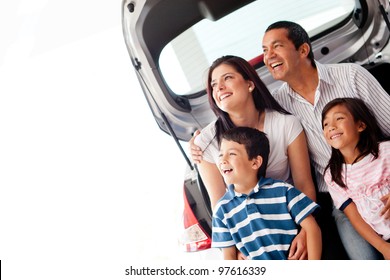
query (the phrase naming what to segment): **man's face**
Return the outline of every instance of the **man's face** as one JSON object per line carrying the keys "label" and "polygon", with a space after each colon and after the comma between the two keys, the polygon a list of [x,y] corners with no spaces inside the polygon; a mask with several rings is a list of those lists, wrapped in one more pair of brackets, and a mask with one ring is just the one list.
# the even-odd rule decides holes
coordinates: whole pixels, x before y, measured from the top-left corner
{"label": "man's face", "polygon": [[289,78],[294,72],[299,71],[298,67],[301,57],[295,47],[292,41],[289,40],[287,36],[287,30],[283,28],[270,30],[264,34],[262,45],[263,45],[264,61],[265,64],[275,80],[280,80],[288,82]]}

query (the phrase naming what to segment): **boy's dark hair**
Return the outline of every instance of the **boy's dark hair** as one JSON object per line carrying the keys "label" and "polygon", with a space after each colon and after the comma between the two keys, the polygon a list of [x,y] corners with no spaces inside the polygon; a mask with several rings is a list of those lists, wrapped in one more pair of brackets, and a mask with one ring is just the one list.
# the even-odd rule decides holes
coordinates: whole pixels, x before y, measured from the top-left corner
{"label": "boy's dark hair", "polygon": [[235,127],[228,114],[220,109],[213,98],[213,90],[211,86],[212,74],[215,68],[223,64],[233,67],[237,72],[241,74],[244,79],[245,80],[254,82],[254,89],[252,93],[253,98],[256,109],[261,113],[268,109],[279,112],[283,114],[289,114],[274,98],[253,67],[248,61],[240,57],[231,55],[223,56],[215,60],[210,67],[208,71],[207,84],[206,84],[209,102],[212,110],[218,118],[215,125],[216,127],[216,137],[218,144],[220,143],[222,134],[226,131],[234,127]]}
{"label": "boy's dark hair", "polygon": [[222,139],[229,141],[233,141],[240,144],[244,145],[249,159],[250,161],[258,156],[261,156],[263,160],[262,164],[258,171],[257,176],[259,180],[261,177],[265,177],[266,169],[268,163],[268,159],[270,150],[269,145],[269,141],[265,133],[253,128],[247,127],[235,127],[235,128],[228,130],[222,135]]}
{"label": "boy's dark hair", "polygon": [[316,65],[314,59],[314,54],[312,50],[312,47],[309,36],[305,29],[300,25],[294,22],[286,21],[279,21],[274,23],[269,26],[268,27],[265,32],[267,32],[274,29],[286,29],[288,33],[287,37],[291,41],[292,41],[297,51],[301,45],[305,43],[309,44],[310,50],[308,56],[311,62],[311,65],[316,69]]}
{"label": "boy's dark hair", "polygon": [[[384,135],[379,126],[374,115],[364,102],[363,100],[356,98],[336,98],[328,103],[323,109],[322,114],[322,128],[324,128],[323,124],[325,116],[330,109],[338,105],[343,105],[350,112],[353,117],[355,122],[360,121],[364,123],[367,127],[360,133],[360,137],[356,147],[360,151],[360,155],[355,160],[355,162],[369,154],[373,155],[375,159],[378,157],[379,149],[379,141],[387,140]],[[325,171],[329,168],[333,180],[340,186],[346,188],[346,184],[343,182],[341,174],[342,169],[342,165],[344,162],[344,158],[340,151],[332,147],[332,153],[328,164],[325,169]]]}

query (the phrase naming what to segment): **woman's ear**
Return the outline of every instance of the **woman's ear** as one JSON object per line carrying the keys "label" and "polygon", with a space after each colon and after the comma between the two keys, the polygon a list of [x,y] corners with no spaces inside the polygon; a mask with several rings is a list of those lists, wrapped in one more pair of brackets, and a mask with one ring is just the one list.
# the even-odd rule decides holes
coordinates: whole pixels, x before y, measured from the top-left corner
{"label": "woman's ear", "polygon": [[249,92],[252,92],[254,90],[255,86],[253,82],[252,81],[248,81],[248,84]]}

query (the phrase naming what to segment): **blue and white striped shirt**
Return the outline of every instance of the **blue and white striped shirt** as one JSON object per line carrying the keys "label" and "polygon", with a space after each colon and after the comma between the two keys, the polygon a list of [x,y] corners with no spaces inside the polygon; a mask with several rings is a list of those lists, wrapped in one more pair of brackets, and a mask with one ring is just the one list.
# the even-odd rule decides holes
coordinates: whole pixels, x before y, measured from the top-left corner
{"label": "blue and white striped shirt", "polygon": [[259,182],[249,195],[238,193],[234,190],[234,185],[230,185],[226,194],[220,199],[215,208],[213,217],[212,242],[212,247],[228,247],[236,245],[243,254],[251,259],[287,259],[288,250],[292,241],[297,233],[297,225],[316,209],[319,207],[316,203],[288,183],[268,178],[261,178]]}
{"label": "blue and white striped shirt", "polygon": [[315,95],[315,101],[314,106],[296,92],[286,83],[272,93],[275,99],[288,111],[294,115],[300,120],[306,135],[311,159],[316,172],[316,176],[318,187],[320,192],[328,192],[328,188],[323,179],[324,170],[330,158],[331,153],[331,149],[323,136],[321,117],[322,111],[325,105],[333,99],[343,97],[361,98],[373,112],[383,132],[389,136],[390,132],[390,96],[381,86],[377,80],[364,68],[356,64],[351,63],[329,64],[322,64],[316,61],[319,78],[319,83]]}

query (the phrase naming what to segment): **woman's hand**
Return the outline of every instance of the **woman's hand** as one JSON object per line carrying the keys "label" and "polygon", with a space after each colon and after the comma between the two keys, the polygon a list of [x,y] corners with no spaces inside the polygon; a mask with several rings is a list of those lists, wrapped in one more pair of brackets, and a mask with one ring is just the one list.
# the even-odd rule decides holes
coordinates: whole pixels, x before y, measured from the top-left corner
{"label": "woman's hand", "polygon": [[201,163],[202,159],[203,159],[202,156],[203,155],[202,151],[199,146],[195,145],[194,142],[196,136],[200,134],[200,130],[196,130],[193,136],[190,140],[189,142],[189,146],[191,157],[194,163],[198,164]]}
{"label": "woman's hand", "polygon": [[294,238],[290,247],[289,253],[288,260],[307,260],[308,258],[307,246],[306,241],[306,233],[304,229],[301,229],[301,230],[295,238]]}
{"label": "woman's hand", "polygon": [[384,204],[384,206],[382,210],[381,211],[380,215],[383,215],[385,219],[390,219],[390,193],[381,198],[381,200]]}

